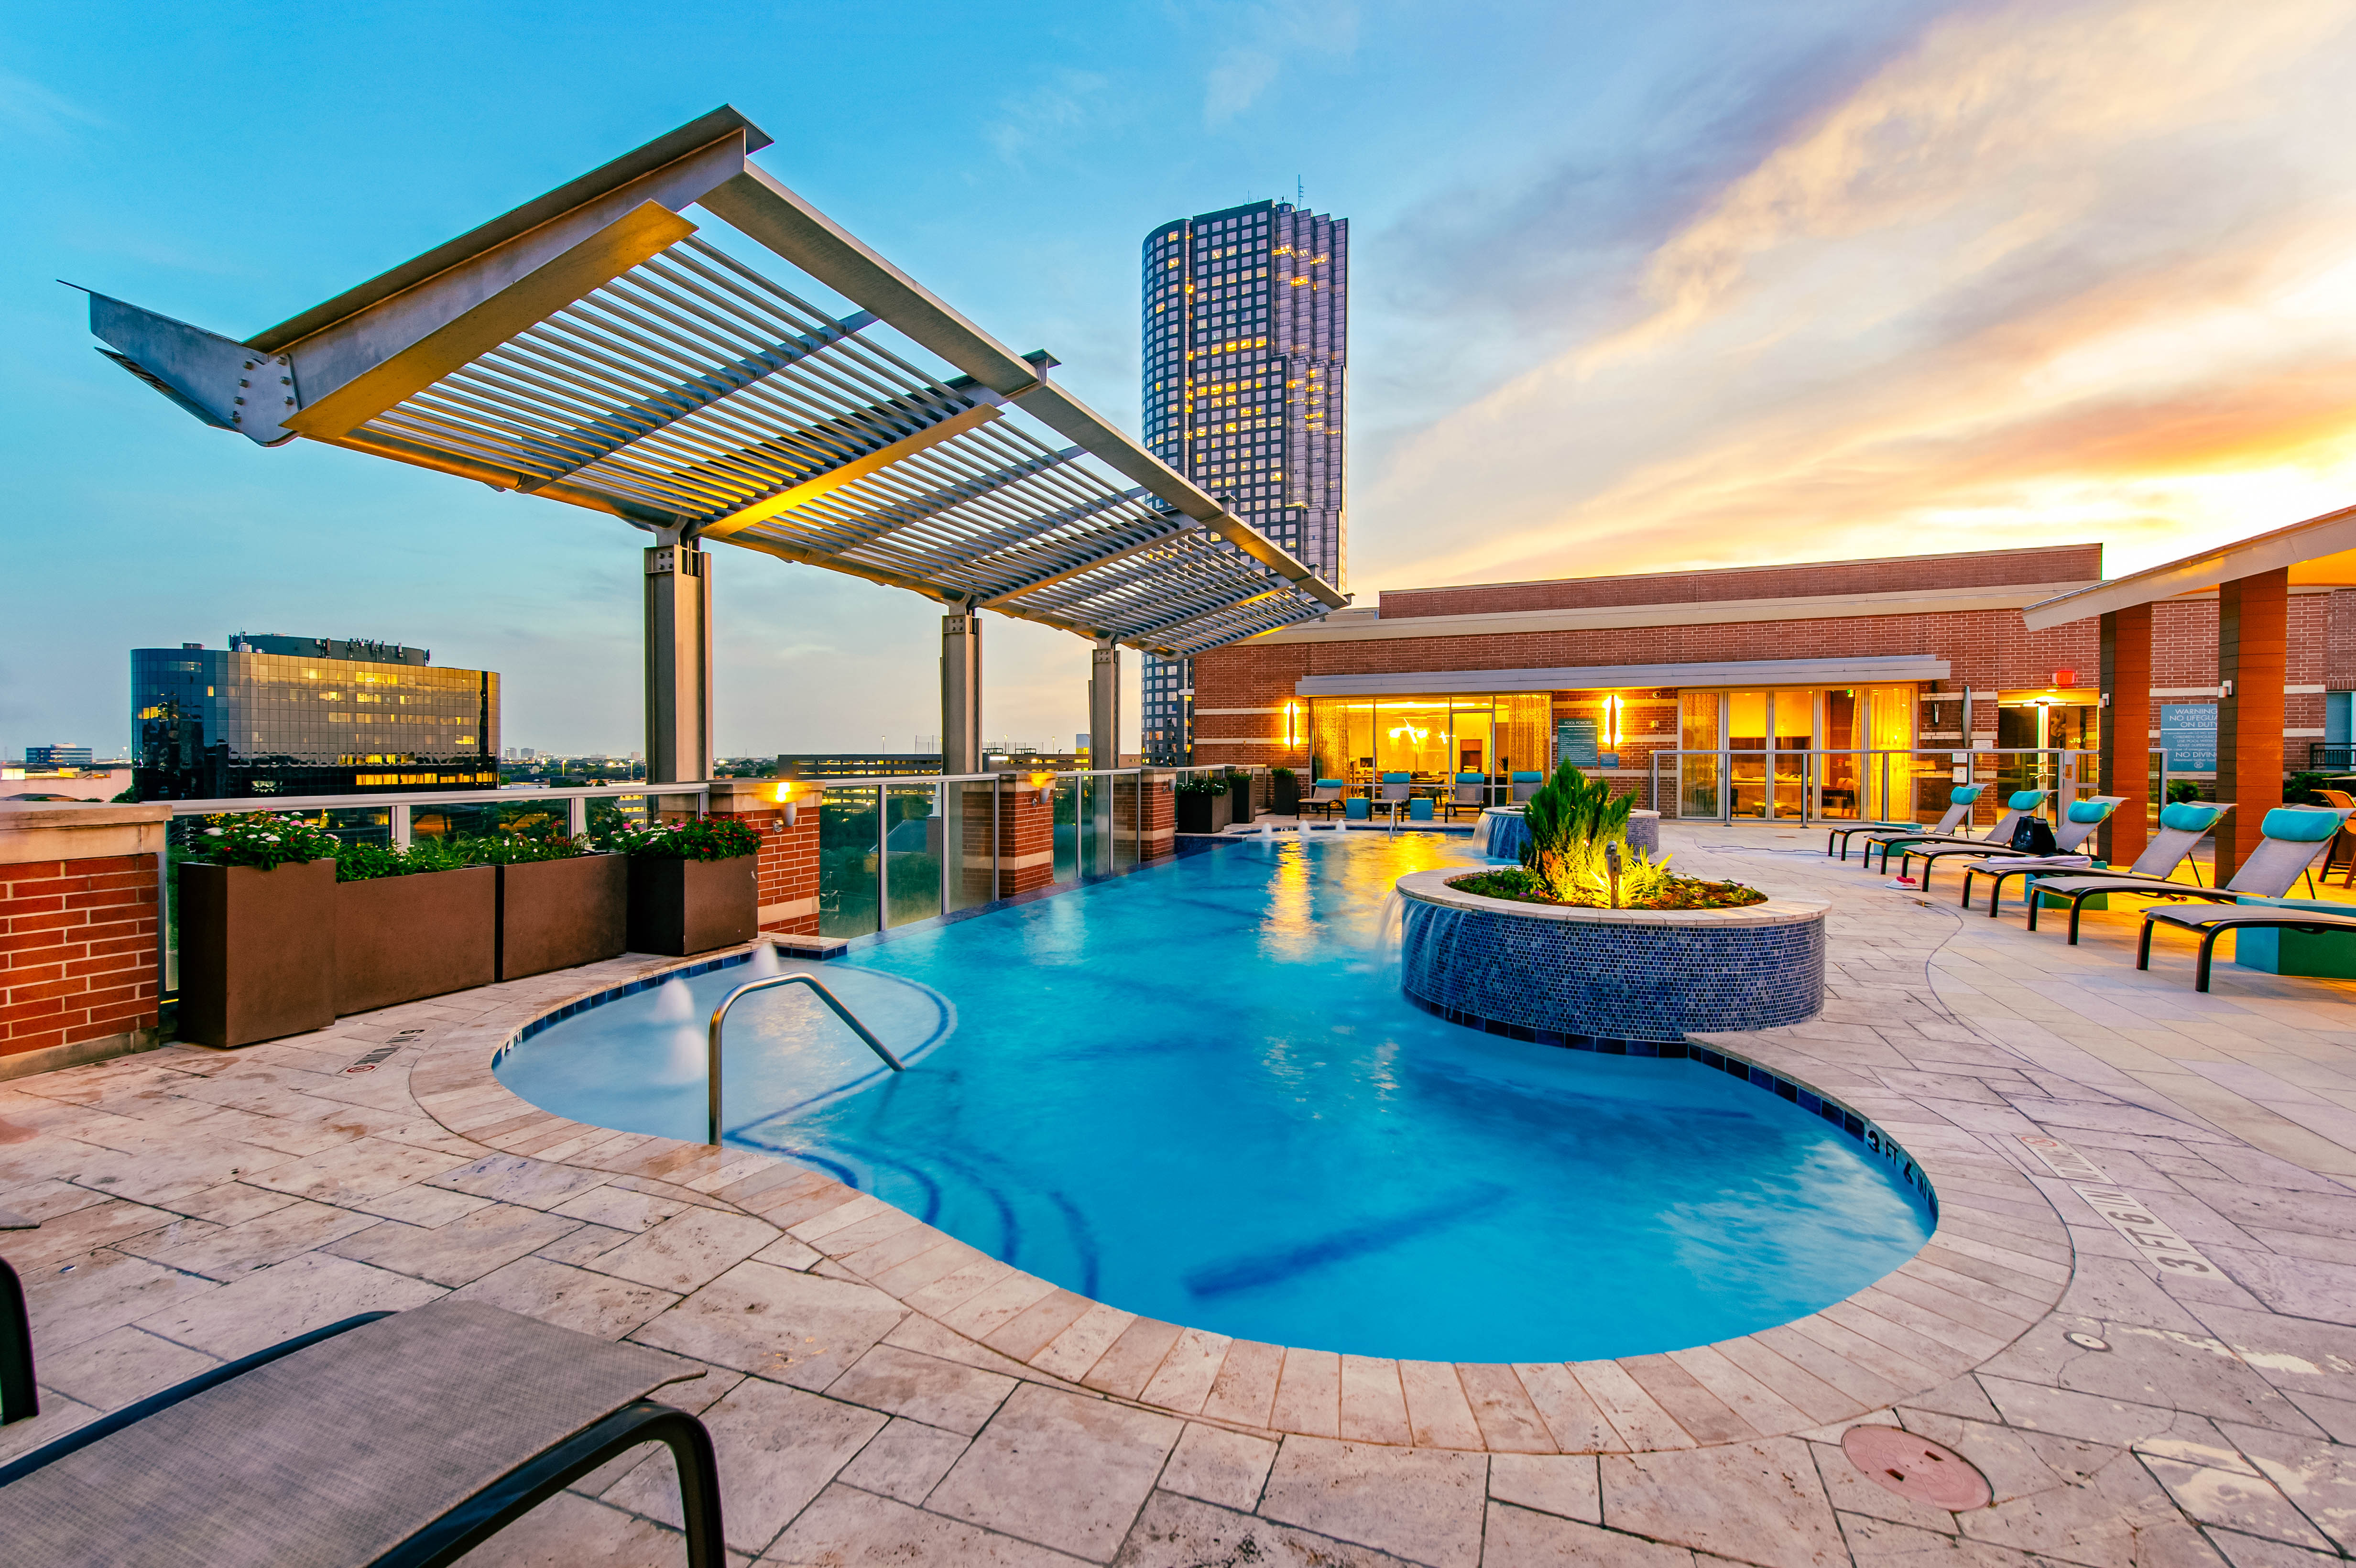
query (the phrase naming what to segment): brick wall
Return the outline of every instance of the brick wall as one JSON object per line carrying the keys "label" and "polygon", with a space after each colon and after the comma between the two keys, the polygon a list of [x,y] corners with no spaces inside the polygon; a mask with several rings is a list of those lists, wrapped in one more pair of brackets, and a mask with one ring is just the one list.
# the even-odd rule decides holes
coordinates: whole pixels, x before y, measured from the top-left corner
{"label": "brick wall", "polygon": [[[1406,671],[1687,663],[1803,657],[1923,656],[1945,658],[1952,670],[1942,689],[1970,686],[1978,694],[2047,687],[2058,670],[2073,670],[2080,688],[2095,686],[2099,668],[2099,624],[2092,618],[2040,632],[2028,631],[2019,611],[1972,611],[1818,620],[1614,628],[1350,641],[1242,644],[1198,655],[1194,660],[1198,741],[1254,736],[1252,744],[1211,744],[1198,752],[1197,762],[1305,765],[1305,749],[1277,744],[1282,722],[1275,712],[1218,713],[1217,709],[1279,709],[1306,677]],[[2356,685],[2356,592],[2292,595],[2289,685]],[[2214,599],[2165,602],[2154,606],[2152,686],[2162,689],[2212,688],[2217,685],[2217,604]],[[2293,730],[2322,728],[2323,698],[2310,692],[2286,698],[2285,727]],[[1997,705],[1985,699],[1975,704],[1975,735],[1995,734]],[[1627,765],[1642,766],[1652,742],[1635,736],[1621,749]]]}
{"label": "brick wall", "polygon": [[798,808],[796,824],[787,826],[786,807],[775,800],[775,782],[739,780],[715,785],[712,798],[712,815],[732,816],[763,835],[755,869],[759,929],[776,934],[817,934],[819,930],[819,811],[815,795]]}
{"label": "brick wall", "polygon": [[1162,770],[1148,770],[1142,774],[1141,787],[1143,793],[1143,828],[1140,861],[1149,861],[1169,857],[1174,853],[1175,822],[1174,817],[1173,773]]}
{"label": "brick wall", "polygon": [[1039,790],[1028,785],[1026,777],[1018,775],[1007,781],[999,795],[1000,867],[1000,896],[1008,897],[1049,886],[1055,880],[1053,798],[1042,803]]}
{"label": "brick wall", "polygon": [[156,1029],[158,1020],[156,863],[153,853],[0,864],[0,1060],[29,1051],[83,1045]]}
{"label": "brick wall", "polygon": [[1485,613],[1904,592],[1913,590],[2026,585],[2094,581],[2101,577],[2101,545],[2083,544],[1939,556],[1797,564],[1627,576],[1386,592],[1379,596],[1382,619]]}

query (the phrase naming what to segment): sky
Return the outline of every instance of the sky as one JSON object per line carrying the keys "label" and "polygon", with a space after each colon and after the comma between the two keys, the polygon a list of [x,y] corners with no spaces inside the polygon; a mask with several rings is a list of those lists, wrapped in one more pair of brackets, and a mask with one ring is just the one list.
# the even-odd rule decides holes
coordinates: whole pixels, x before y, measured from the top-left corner
{"label": "sky", "polygon": [[[723,102],[776,138],[756,161],[1005,342],[1055,354],[1058,381],[1133,432],[1138,419],[1137,245],[1168,218],[1294,193],[1352,221],[1350,592],[2099,539],[2114,575],[2356,501],[2356,0],[2039,0],[2032,5],[1795,0],[1600,4],[1213,3],[857,7],[799,4],[297,5],[0,6],[0,419],[11,462],[0,609],[0,755],[48,741],[126,744],[128,649],[264,631],[403,641],[503,675],[507,744],[619,752],[641,747],[637,532],[613,519],[303,442],[267,451],[194,421],[94,354],[77,283],[242,338]],[[937,730],[937,606],[915,595],[724,549],[714,583],[720,753],[910,747]],[[1044,744],[1086,728],[1084,642],[993,615],[987,628],[985,733]]]}

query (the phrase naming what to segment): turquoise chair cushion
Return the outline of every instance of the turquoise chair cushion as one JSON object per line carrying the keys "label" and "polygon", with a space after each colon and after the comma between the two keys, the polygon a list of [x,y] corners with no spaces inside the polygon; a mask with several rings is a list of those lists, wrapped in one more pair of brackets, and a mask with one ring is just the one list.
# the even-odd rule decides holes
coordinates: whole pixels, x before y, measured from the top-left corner
{"label": "turquoise chair cushion", "polygon": [[2068,809],[2068,820],[2081,824],[2098,823],[2105,819],[2115,808],[2115,803],[2092,800],[2083,800],[2072,803]]}
{"label": "turquoise chair cushion", "polygon": [[1485,781],[1486,775],[1479,773],[1461,773],[1454,776],[1458,784],[1478,784]]}
{"label": "turquoise chair cushion", "polygon": [[1433,801],[1429,797],[1417,797],[1408,802],[1408,813],[1410,820],[1429,821],[1433,817]]}
{"label": "turquoise chair cushion", "polygon": [[1370,815],[1370,803],[1363,796],[1354,796],[1344,801],[1345,817],[1349,819],[1367,819]]}
{"label": "turquoise chair cushion", "polygon": [[1516,771],[1511,774],[1513,782],[1519,783],[1543,780],[1545,776],[1541,772],[1524,772]]}
{"label": "turquoise chair cushion", "polygon": [[2338,812],[2285,807],[2269,811],[2263,819],[2262,831],[2265,837],[2294,842],[2317,842],[2329,837],[2339,829],[2341,818]]}
{"label": "turquoise chair cushion", "polygon": [[1984,792],[1986,785],[1960,785],[1951,789],[1949,805],[1967,805],[1976,803]]}
{"label": "turquoise chair cushion", "polygon": [[2181,831],[2205,831],[2223,815],[2222,811],[2218,805],[2188,802],[2177,802],[2165,805],[2159,816],[2162,827]]}
{"label": "turquoise chair cushion", "polygon": [[1401,783],[1412,783],[1412,773],[1401,772],[1399,773],[1387,773],[1381,775],[1381,782],[1387,784]]}
{"label": "turquoise chair cushion", "polygon": [[2008,798],[2008,808],[2016,811],[2029,811],[2037,807],[2045,796],[2046,791],[2034,789],[2014,791]]}
{"label": "turquoise chair cushion", "polygon": [[1320,778],[1313,781],[1316,788],[1340,787],[1343,785],[1344,781],[1337,778]]}

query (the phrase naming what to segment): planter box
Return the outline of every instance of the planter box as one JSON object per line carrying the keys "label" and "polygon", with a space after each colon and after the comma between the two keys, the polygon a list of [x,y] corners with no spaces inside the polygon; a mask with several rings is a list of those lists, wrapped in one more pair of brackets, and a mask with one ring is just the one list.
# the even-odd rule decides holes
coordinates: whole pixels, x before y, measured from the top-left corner
{"label": "planter box", "polygon": [[751,942],[757,933],[756,855],[715,861],[696,861],[649,856],[629,857],[627,869],[628,901],[626,940],[629,951],[667,955],[684,955]]}
{"label": "planter box", "polygon": [[1297,777],[1275,776],[1272,780],[1272,796],[1271,814],[1280,816],[1297,816],[1299,812],[1299,789]]}
{"label": "planter box", "polygon": [[336,887],[335,1012],[346,1016],[491,983],[496,976],[498,868],[485,866],[338,883]]}
{"label": "planter box", "polygon": [[179,969],[178,1033],[182,1039],[214,1047],[235,1047],[324,1028],[335,1020],[337,940],[335,862],[323,859],[268,869],[185,863],[178,869]]}
{"label": "planter box", "polygon": [[1246,774],[1231,778],[1229,790],[1224,797],[1230,805],[1229,821],[1237,825],[1248,825],[1254,818],[1255,814],[1252,796],[1253,782],[1251,775]]}
{"label": "planter box", "polygon": [[497,977],[502,981],[613,958],[626,949],[628,869],[626,857],[599,853],[561,859],[500,865],[498,870]]}
{"label": "planter box", "polygon": [[1213,795],[1190,792],[1179,792],[1174,795],[1176,831],[1184,834],[1209,834],[1220,832],[1230,824],[1233,795],[1226,794]]}

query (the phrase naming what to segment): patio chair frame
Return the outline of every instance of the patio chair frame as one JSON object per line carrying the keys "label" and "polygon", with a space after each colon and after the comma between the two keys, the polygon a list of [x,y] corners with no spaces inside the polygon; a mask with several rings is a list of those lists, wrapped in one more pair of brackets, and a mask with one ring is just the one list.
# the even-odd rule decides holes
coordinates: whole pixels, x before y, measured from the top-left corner
{"label": "patio chair frame", "polygon": [[[659,1441],[670,1448],[679,1475],[689,1568],[726,1568],[716,1454],[707,1428],[688,1413],[642,1397],[523,1462],[373,1559],[371,1568],[446,1568],[579,1478],[634,1447]],[[1,1467],[1,1488],[180,1403],[310,1346],[395,1315],[379,1310],[342,1319],[215,1368],[85,1424]],[[12,1268],[0,1260],[0,1386],[7,1392],[9,1423],[38,1413],[22,1285]]]}
{"label": "patio chair frame", "polygon": [[2288,930],[2306,934],[2322,934],[2337,932],[2356,933],[2356,917],[2335,915],[2325,912],[2253,906],[2223,913],[2188,918],[2187,912],[2162,907],[2145,910],[2139,938],[2136,969],[2148,971],[2153,932],[2162,923],[2199,933],[2201,937],[2196,962],[2195,991],[2204,994],[2210,990],[2214,945],[2220,936],[2228,932],[2249,928]]}

